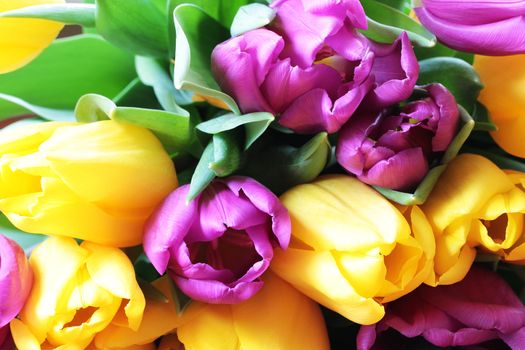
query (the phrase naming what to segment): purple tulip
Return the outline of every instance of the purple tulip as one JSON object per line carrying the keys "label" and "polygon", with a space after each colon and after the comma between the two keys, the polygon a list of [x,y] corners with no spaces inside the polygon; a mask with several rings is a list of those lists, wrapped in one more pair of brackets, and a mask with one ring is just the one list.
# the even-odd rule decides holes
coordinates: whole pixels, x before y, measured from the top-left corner
{"label": "purple tulip", "polygon": [[280,0],[271,4],[277,11],[276,19],[266,28],[254,30],[229,40],[217,46],[212,53],[212,70],[221,88],[235,99],[243,113],[266,111],[278,116],[280,124],[300,133],[312,133],[323,131],[334,133],[352,116],[367,94],[372,91],[371,103],[380,107],[406,99],[412,92],[420,70],[410,42],[405,32],[391,45],[373,43],[356,30],[366,27],[366,19],[359,1],[349,0],[340,1],[332,0],[314,1],[298,0]]}
{"label": "purple tulip", "polygon": [[0,329],[0,350],[11,350],[15,349],[15,345],[12,337],[11,334],[9,325],[7,325],[1,328]]}
{"label": "purple tulip", "polygon": [[23,249],[14,241],[0,234],[0,324],[0,328],[8,324],[12,319],[16,317],[24,305],[32,286],[33,279],[33,275]]}
{"label": "purple tulip", "polygon": [[355,175],[362,181],[366,183],[392,189],[408,191],[413,189],[424,177],[428,171],[431,164],[447,149],[455,135],[459,121],[459,111],[453,95],[443,86],[438,83],[422,87],[428,97],[408,103],[402,107],[395,106],[386,108],[379,112],[367,111],[359,111],[341,130],[336,151],[337,160],[346,170]]}
{"label": "purple tulip", "polygon": [[465,349],[501,349],[509,347],[514,350],[523,350],[525,342],[525,307],[512,290],[499,275],[491,271],[473,267],[463,281],[452,285],[435,287],[423,286],[407,296],[387,305],[385,317],[375,325],[361,327],[357,339],[357,350],[392,350],[391,344],[398,344],[400,349],[410,349],[408,345],[423,338],[427,342],[440,347],[461,347]]}
{"label": "purple tulip", "polygon": [[525,0],[520,0],[420,0],[420,6],[415,8],[415,12],[423,25],[437,36],[440,41],[453,48],[463,51],[489,55],[505,55],[521,53],[525,53]]}
{"label": "purple tulip", "polygon": [[262,286],[261,276],[267,269],[273,256],[273,250],[276,245],[285,250],[289,243],[291,231],[290,218],[287,211],[276,196],[263,186],[254,180],[246,177],[232,177],[225,179],[216,179],[193,201],[186,203],[189,185],[180,187],[169,195],[147,223],[144,241],[144,251],[158,272],[162,274],[168,269],[171,276],[182,291],[193,299],[211,303],[223,303],[230,304],[240,302],[253,296]]}

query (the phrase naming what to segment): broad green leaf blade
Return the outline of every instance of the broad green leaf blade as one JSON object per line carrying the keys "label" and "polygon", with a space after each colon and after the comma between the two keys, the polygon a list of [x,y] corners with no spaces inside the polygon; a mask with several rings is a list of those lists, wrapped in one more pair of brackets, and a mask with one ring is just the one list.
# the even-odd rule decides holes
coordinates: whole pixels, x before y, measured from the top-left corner
{"label": "broad green leaf blade", "polygon": [[77,121],[82,122],[93,122],[110,119],[111,114],[116,107],[115,103],[111,100],[106,97],[100,95],[94,94],[88,94],[81,97],[78,102],[75,109],[75,114]]}
{"label": "broad green leaf blade", "polygon": [[469,64],[473,65],[474,59],[474,54],[470,53],[466,53],[449,48],[441,43],[437,43],[435,46],[430,48],[426,47],[414,47],[415,53],[419,61],[430,58],[437,57],[455,57],[463,60]]}
{"label": "broad green leaf blade", "polygon": [[471,116],[468,113],[462,106],[458,106],[460,110],[461,120],[461,127],[444,154],[439,165],[431,169],[413,193],[402,192],[376,186],[372,186],[387,198],[402,205],[420,205],[424,203],[428,197],[442,173],[446,170],[447,164],[455,158],[473,130],[475,123]]}
{"label": "broad green leaf blade", "polygon": [[205,149],[198,163],[194,173],[191,179],[190,188],[186,200],[188,202],[192,201],[196,197],[208,186],[215,177],[215,173],[211,170],[209,166],[214,160],[214,149],[213,140],[211,140]]}
{"label": "broad green leaf blade", "polygon": [[0,17],[29,18],[35,18],[51,20],[68,24],[77,24],[88,27],[95,27],[95,5],[85,4],[76,4],[70,3],[68,4],[50,4],[25,7],[0,13]]}
{"label": "broad green leaf blade", "polygon": [[43,241],[47,238],[47,236],[38,234],[32,234],[24,232],[18,229],[12,225],[8,219],[4,215],[0,213],[0,234],[1,234],[17,242],[24,250],[28,255],[34,247]]}
{"label": "broad green leaf blade", "polygon": [[[235,101],[229,96],[221,91],[211,72],[211,54],[214,47],[229,38],[229,34],[227,29],[207,14],[200,8],[194,5],[184,4],[177,7],[174,11],[174,19],[176,31],[176,49],[174,77],[175,87],[178,89],[189,90],[199,95],[220,101],[236,114],[240,114],[240,111]],[[206,36],[203,37],[202,32],[203,28],[206,28]]]}
{"label": "broad green leaf blade", "polygon": [[173,82],[168,73],[162,66],[160,62],[154,58],[139,56],[135,56],[135,66],[140,80],[146,85],[151,86],[154,90],[157,98],[163,109],[178,114],[187,114],[187,112],[178,105],[180,104],[192,104],[192,93],[187,91],[180,91],[175,88]]}
{"label": "broad green leaf blade", "polygon": [[213,135],[214,161],[209,164],[209,168],[214,172],[216,176],[223,177],[230,175],[238,169],[241,161],[241,152],[234,136],[230,133],[225,132]]}
{"label": "broad green leaf blade", "polygon": [[[21,99],[14,96],[9,95],[0,93],[0,101],[1,101],[15,105],[15,108],[20,107],[24,108],[24,111],[27,112],[32,113],[50,121],[74,121],[75,119],[73,111],[66,110],[54,109],[33,105]],[[9,118],[10,117],[5,115],[1,117],[0,116],[0,120]]]}
{"label": "broad green leaf blade", "polygon": [[287,145],[269,147],[253,154],[248,158],[247,163],[242,172],[256,179],[269,188],[275,193],[279,194],[296,185],[314,180],[323,170],[328,162],[331,154],[331,147],[329,142],[327,133],[323,132],[316,135],[302,146],[297,148]]}
{"label": "broad green leaf blade", "polygon": [[187,151],[193,141],[194,133],[189,116],[185,115],[178,115],[167,111],[125,107],[118,107],[111,111],[110,118],[120,122],[125,122],[140,126],[151,130],[159,139],[168,150],[168,152],[180,152]]}
{"label": "broad green leaf blade", "polygon": [[232,37],[238,36],[252,30],[267,26],[275,18],[276,14],[275,10],[263,4],[254,3],[240,7],[233,20],[230,31]]}
{"label": "broad green leaf blade", "polygon": [[197,6],[204,10],[207,14],[219,22],[226,28],[230,28],[236,14],[241,6],[244,6],[254,1],[252,0],[169,0],[169,9],[171,14],[177,6],[184,4],[192,4]]}
{"label": "broad green leaf blade", "polygon": [[458,104],[463,106],[470,113],[472,113],[480,92],[483,86],[479,76],[472,66],[459,58],[449,57],[436,57],[420,61],[420,72],[418,80],[419,85],[434,83],[442,83],[454,96]]}
{"label": "broad green leaf blade", "polygon": [[244,149],[248,149],[266,130],[271,123],[275,118],[272,114],[264,112],[259,112],[243,115],[236,115],[231,113],[215,118],[209,120],[198,125],[197,124],[197,129],[208,134],[216,134],[234,129],[240,126],[245,125],[246,137]]}
{"label": "broad green leaf blade", "polygon": [[159,1],[145,0],[97,0],[96,27],[99,33],[110,42],[119,47],[139,55],[161,57],[168,57],[169,53],[168,28],[168,17],[164,7],[167,1],[162,0],[163,6],[158,5]]}
{"label": "broad green leaf blade", "polygon": [[143,84],[138,77],[133,80],[116,96],[112,99],[115,103],[117,105],[132,107],[137,107],[155,109],[162,109],[156,97],[153,89],[149,86]]}
{"label": "broad green leaf blade", "polygon": [[412,9],[412,1],[410,0],[378,0],[378,1],[398,10],[408,15]]}
{"label": "broad green leaf blade", "polygon": [[[73,110],[79,98],[89,92],[111,97],[116,95],[136,77],[132,56],[125,52],[116,48],[97,35],[80,35],[74,37],[57,40],[38,57],[25,67],[10,73],[0,75],[0,93],[15,96],[31,104],[54,109]],[[0,119],[28,112],[26,108],[7,101],[0,100]]]}
{"label": "broad green leaf blade", "polygon": [[475,122],[474,130],[479,131],[497,131],[498,129],[491,119],[490,114],[487,108],[483,104],[478,101],[474,106],[474,109],[472,113],[472,116]]}
{"label": "broad green leaf blade", "polygon": [[361,3],[366,13],[368,20],[368,29],[362,33],[375,41],[386,43],[391,43],[404,31],[406,31],[411,41],[420,46],[427,47],[431,47],[435,45],[437,41],[435,36],[416,21],[404,13],[383,3],[373,0],[361,0]]}

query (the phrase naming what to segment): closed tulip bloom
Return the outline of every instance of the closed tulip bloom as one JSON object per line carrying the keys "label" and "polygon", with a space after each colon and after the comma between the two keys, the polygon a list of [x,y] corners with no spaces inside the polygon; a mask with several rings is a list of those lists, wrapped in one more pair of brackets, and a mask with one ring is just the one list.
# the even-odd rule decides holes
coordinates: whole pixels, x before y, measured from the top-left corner
{"label": "closed tulip bloom", "polygon": [[452,161],[442,175],[422,208],[434,229],[436,241],[435,273],[430,284],[453,284],[463,279],[469,270],[476,255],[476,247],[499,255],[508,261],[525,264],[525,239],[523,228],[525,209],[525,174],[519,173],[507,174],[487,159],[478,155],[462,154]]}
{"label": "closed tulip bloom", "polygon": [[401,212],[377,192],[353,177],[342,175],[334,175],[321,178],[310,184],[300,185],[291,189],[280,198],[290,213],[292,224],[292,236],[290,247],[285,251],[277,252],[271,267],[275,273],[312,299],[357,323],[372,325],[384,316],[383,304],[410,292],[427,279],[432,271],[435,246],[433,234],[425,216],[418,207],[407,207]]}
{"label": "closed tulip bloom", "polygon": [[136,280],[133,266],[125,254],[117,248],[101,246],[87,242],[78,245],[73,238],[55,237],[48,239],[35,248],[29,260],[34,273],[34,285],[28,300],[20,314],[20,318],[11,322],[11,329],[16,346],[20,349],[41,349],[54,348],[66,345],[79,349],[85,349],[102,332],[113,323],[137,330],[141,324],[145,305],[145,298]]}
{"label": "closed tulip bloom", "polygon": [[375,325],[362,327],[358,333],[357,342],[357,350],[391,350],[394,343],[396,349],[427,349],[430,344],[443,348],[449,348],[469,350],[489,350],[504,349],[521,350],[525,341],[525,307],[507,283],[497,274],[491,271],[473,267],[465,279],[453,285],[434,287],[423,286],[407,296],[388,305],[385,318]]}
{"label": "closed tulip bloom", "polygon": [[[0,308],[0,328],[6,326],[12,319],[16,317],[24,305],[31,290],[33,277],[30,267],[23,250],[16,242],[0,234],[0,295],[1,299]],[[7,337],[8,331],[4,330],[0,332],[0,344],[2,344],[2,338]]]}
{"label": "closed tulip bloom", "polygon": [[145,221],[159,202],[177,186],[177,179],[172,161],[156,137],[148,130],[128,124],[111,121],[102,121],[88,124],[47,122],[20,127],[0,132],[0,209],[16,227],[27,232],[67,236],[111,246],[133,246],[141,243]]}
{"label": "closed tulip bloom", "polygon": [[218,305],[194,303],[189,306],[186,312],[195,312],[191,317],[186,317],[186,322],[177,328],[177,333],[186,350],[218,349],[223,350],[249,349],[254,350],[260,349],[271,350],[301,350],[306,349],[329,350],[329,343],[325,323],[318,305],[272,273],[264,276],[265,284],[261,291],[250,300],[234,305]]}
{"label": "closed tulip bloom", "polygon": [[513,56],[499,57],[475,56],[474,66],[480,77],[484,87],[480,94],[479,99],[487,108],[490,113],[491,119],[496,125],[498,130],[490,133],[492,137],[500,147],[509,153],[519,157],[525,158],[525,144],[523,141],[523,135],[525,132],[525,118],[524,114],[525,106],[525,55],[515,55]]}
{"label": "closed tulip bloom", "polygon": [[290,238],[290,220],[287,212],[275,195],[255,180],[245,177],[232,177],[214,180],[198,197],[186,204],[189,185],[182,186],[169,195],[153,215],[146,228],[144,244],[144,251],[158,272],[162,274],[167,270],[180,289],[193,299],[211,303],[236,303],[252,297],[264,284],[259,278],[268,268],[276,247],[286,248]]}
{"label": "closed tulip bloom", "polygon": [[459,121],[459,111],[454,97],[445,87],[439,84],[432,84],[422,88],[426,93],[426,97],[409,103],[402,107],[392,106],[379,112],[362,110],[357,112],[343,128],[340,134],[336,151],[337,160],[346,170],[355,175],[362,181],[369,184],[397,190],[411,191],[420,183],[427,173],[432,163],[435,163],[448,147],[457,133]]}
{"label": "closed tulip bloom", "polygon": [[501,0],[497,1],[489,0],[420,0],[414,10],[422,24],[437,36],[437,38],[448,46],[458,50],[488,55],[507,55],[525,52],[525,0]]}
{"label": "closed tulip bloom", "polygon": [[[17,69],[27,64],[32,60],[55,39],[62,28],[63,24],[57,22],[39,19],[15,18],[0,18],[0,53],[0,74],[9,72]],[[65,0],[0,0],[0,13],[35,5],[56,4],[65,3]]]}
{"label": "closed tulip bloom", "polygon": [[418,75],[419,67],[409,40],[404,32],[392,45],[374,44],[356,30],[366,28],[366,18],[359,2],[354,0],[313,2],[301,0],[284,0],[271,3],[277,13],[275,21],[265,28],[253,30],[218,45],[212,53],[212,70],[221,88],[235,99],[243,113],[266,111],[278,116],[280,124],[300,133],[312,133],[323,131],[334,133],[349,119],[369,92],[373,90],[374,104],[386,104],[401,101],[410,95]]}

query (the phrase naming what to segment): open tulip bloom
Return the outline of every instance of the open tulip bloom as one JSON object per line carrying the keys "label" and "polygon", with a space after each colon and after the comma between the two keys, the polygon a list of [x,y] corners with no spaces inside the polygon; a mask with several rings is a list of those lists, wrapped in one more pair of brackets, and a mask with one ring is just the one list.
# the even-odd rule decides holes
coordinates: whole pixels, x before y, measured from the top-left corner
{"label": "open tulip bloom", "polygon": [[525,349],[525,43],[525,0],[59,0],[0,0],[0,350],[395,350],[455,348],[468,350]]}

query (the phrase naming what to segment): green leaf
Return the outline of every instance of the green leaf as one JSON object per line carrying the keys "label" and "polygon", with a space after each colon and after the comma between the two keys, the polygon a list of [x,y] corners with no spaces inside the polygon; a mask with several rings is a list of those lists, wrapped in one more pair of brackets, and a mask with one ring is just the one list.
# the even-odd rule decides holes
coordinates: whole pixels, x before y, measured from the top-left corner
{"label": "green leaf", "polygon": [[133,80],[116,96],[112,100],[118,105],[126,106],[131,107],[137,107],[155,109],[160,109],[162,108],[157,99],[154,92],[153,88],[149,86],[143,84],[138,77]]}
{"label": "green leaf", "polygon": [[95,27],[95,6],[88,4],[70,4],[50,4],[25,7],[0,13],[0,17],[31,18],[35,18],[51,20],[68,24],[77,24],[88,27]]}
{"label": "green leaf", "polygon": [[32,234],[24,232],[18,229],[12,225],[5,215],[0,213],[0,234],[1,234],[17,242],[24,250],[28,255],[32,249],[47,238],[47,236],[38,234]]}
{"label": "green leaf", "polygon": [[378,0],[378,2],[384,3],[384,4],[396,9],[408,15],[411,12],[412,8],[411,0]]}
{"label": "green leaf", "polygon": [[236,115],[231,113],[215,118],[209,120],[198,125],[197,124],[197,129],[208,134],[217,134],[226,131],[232,130],[243,125],[245,126],[245,133],[246,137],[244,149],[247,150],[266,130],[271,123],[275,118],[272,114],[264,112],[259,112],[243,115]]}
{"label": "green leaf", "polygon": [[[51,121],[74,121],[74,115],[73,111],[65,110],[53,109],[35,105],[33,105],[21,99],[14,96],[9,95],[0,93],[0,100],[5,103],[9,103],[15,105],[15,108],[21,107],[26,112],[34,113],[36,115],[40,116],[45,119]],[[9,118],[9,115],[5,115],[1,117],[0,116],[0,120]]]}
{"label": "green leaf", "polygon": [[111,114],[116,107],[115,103],[111,100],[103,96],[95,94],[88,94],[81,97],[78,102],[75,109],[75,114],[77,121],[82,122],[93,122],[110,119]]}
{"label": "green leaf", "polygon": [[287,145],[269,147],[253,154],[248,158],[248,162],[242,172],[256,179],[269,188],[275,193],[279,194],[296,185],[314,180],[323,170],[328,162],[331,153],[331,149],[327,133],[323,132],[316,135],[302,146],[298,148]]}
{"label": "green leaf", "polygon": [[276,17],[276,11],[268,6],[262,4],[254,3],[240,7],[233,20],[230,31],[232,37],[238,36],[252,30],[266,26]]}
{"label": "green leaf", "polygon": [[223,177],[230,175],[239,168],[241,157],[241,153],[235,138],[231,133],[224,133],[213,134],[213,142],[214,160],[207,165],[214,172],[216,176]]}
{"label": "green leaf", "polygon": [[410,193],[398,191],[377,186],[373,186],[376,190],[382,194],[387,198],[402,205],[420,205],[424,203],[428,197],[442,173],[445,171],[448,163],[455,158],[473,130],[475,123],[471,116],[468,113],[462,106],[458,106],[460,111],[461,121],[461,126],[458,132],[445,152],[438,166],[432,168],[427,174],[414,193]]}
{"label": "green leaf", "polygon": [[180,91],[175,88],[173,82],[168,73],[163,67],[160,62],[154,58],[137,56],[135,58],[135,66],[140,79],[144,84],[152,87],[159,102],[163,109],[178,114],[187,114],[187,112],[178,105],[181,104],[189,104],[193,103],[192,98],[193,93],[186,91]]}
{"label": "green leaf", "polygon": [[[227,29],[207,14],[200,8],[194,5],[184,4],[177,7],[174,11],[174,19],[176,30],[176,49],[174,79],[176,89],[190,90],[200,95],[220,100],[224,103],[236,114],[240,114],[240,111],[235,101],[229,96],[221,91],[211,72],[211,54],[214,47],[228,38],[229,34]],[[202,32],[203,28],[206,28],[206,36],[203,37]]]}
{"label": "green leaf", "polygon": [[495,131],[498,129],[491,119],[490,114],[487,108],[481,103],[478,100],[474,106],[474,109],[472,113],[472,116],[475,121],[475,125],[474,130],[479,131]]}
{"label": "green leaf", "polygon": [[452,57],[436,57],[421,61],[419,78],[417,83],[421,85],[433,83],[441,83],[454,95],[458,104],[466,108],[469,113],[472,113],[480,92],[483,87],[479,76],[471,65],[460,59]]}
{"label": "green leaf", "polygon": [[198,163],[194,173],[191,179],[190,188],[186,200],[188,202],[192,201],[196,197],[207,187],[216,176],[214,172],[210,169],[209,164],[214,162],[214,145],[212,139],[208,144],[203,153]]}
{"label": "green leaf", "polygon": [[362,32],[364,35],[376,41],[384,43],[391,43],[404,31],[406,31],[411,41],[420,46],[427,47],[431,47],[435,45],[437,41],[435,36],[416,21],[404,13],[383,3],[373,0],[361,0],[361,3],[367,15],[368,21],[368,29]]}
{"label": "green leaf", "polygon": [[419,61],[426,59],[436,57],[455,57],[463,60],[469,64],[473,65],[474,59],[474,54],[458,51],[450,48],[438,42],[435,46],[431,47],[414,47],[415,53]]}
{"label": "green leaf", "polygon": [[234,18],[240,7],[253,2],[252,0],[169,0],[171,13],[178,6],[184,4],[190,4],[198,6],[206,12],[210,16],[219,22],[226,28],[230,28]]}
{"label": "green leaf", "polygon": [[[38,57],[28,65],[16,71],[0,75],[0,93],[17,97],[33,105],[54,109],[73,110],[79,98],[83,95],[90,93],[95,93],[110,97],[116,95],[134,79],[136,75],[133,64],[133,57],[125,52],[116,48],[97,35],[81,35],[57,40]],[[0,118],[18,115],[28,112],[25,107],[5,100],[0,100]]]}
{"label": "green leaf", "polygon": [[125,122],[140,126],[151,130],[160,140],[170,153],[177,152],[187,151],[191,144],[193,143],[194,131],[191,125],[189,115],[178,115],[167,111],[125,107],[116,107],[110,114],[111,119],[121,122]]}
{"label": "green leaf", "polygon": [[96,25],[98,31],[102,36],[115,45],[139,55],[147,56],[168,57],[169,53],[168,26],[168,16],[166,12],[166,0],[97,0]]}

